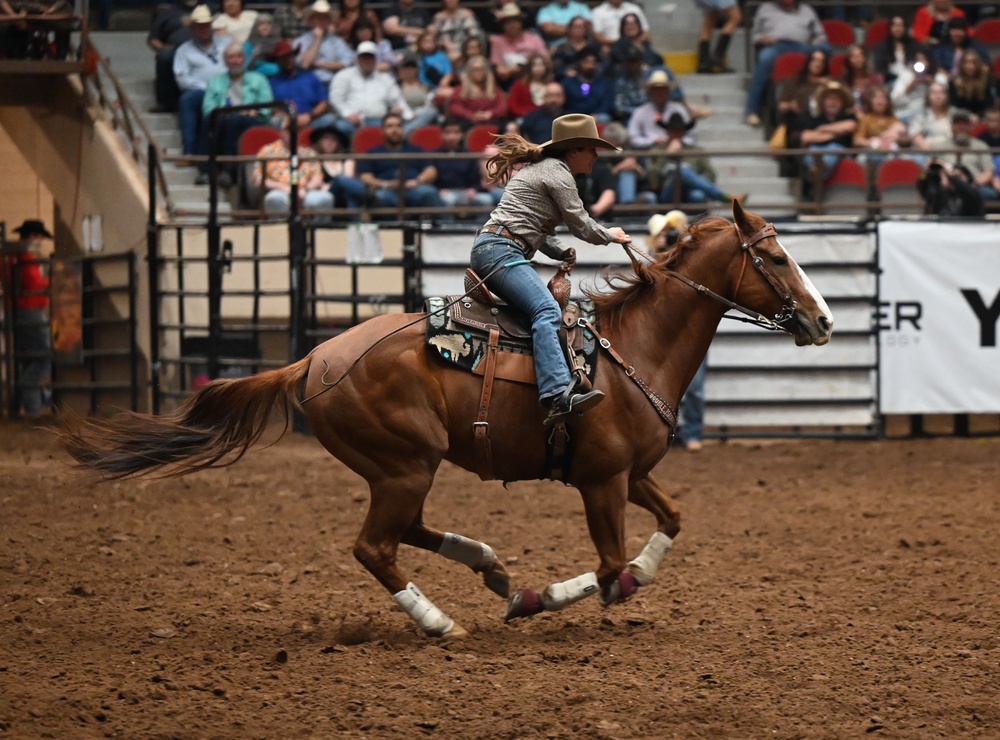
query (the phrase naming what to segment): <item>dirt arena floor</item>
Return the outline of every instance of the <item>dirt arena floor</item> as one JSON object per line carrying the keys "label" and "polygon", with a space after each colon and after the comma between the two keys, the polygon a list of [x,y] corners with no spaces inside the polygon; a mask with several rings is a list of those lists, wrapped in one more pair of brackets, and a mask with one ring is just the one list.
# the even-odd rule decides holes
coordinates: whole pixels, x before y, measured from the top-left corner
{"label": "dirt arena floor", "polygon": [[[306,437],[292,435],[232,467],[166,482],[131,482],[81,488],[49,433],[18,424],[0,422],[0,737],[23,738],[422,738],[847,738],[1000,737],[1000,589],[1000,438],[710,443],[701,454],[673,450],[656,472],[671,484],[685,514],[684,527],[656,580],[626,604],[602,610],[595,598],[561,612],[503,624],[502,603],[468,570],[423,552],[403,548],[400,561],[427,595],[471,632],[470,640],[446,644],[425,638],[349,554],[368,501],[362,482]],[[490,542],[512,573],[513,585],[538,587],[594,569],[596,562],[576,492],[555,483],[483,484],[473,475],[446,465],[426,506],[428,523]],[[630,553],[637,554],[654,529],[651,517],[636,508],[628,519]]]}

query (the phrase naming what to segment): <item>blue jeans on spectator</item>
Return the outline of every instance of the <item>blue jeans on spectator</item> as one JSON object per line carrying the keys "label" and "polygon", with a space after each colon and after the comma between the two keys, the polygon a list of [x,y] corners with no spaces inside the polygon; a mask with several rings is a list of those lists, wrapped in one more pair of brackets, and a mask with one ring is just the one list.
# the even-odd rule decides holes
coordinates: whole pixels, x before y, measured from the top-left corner
{"label": "blue jeans on spectator", "polygon": [[[812,151],[818,151],[829,152],[820,156],[821,166],[821,179],[825,181],[833,172],[837,164],[843,155],[835,152],[841,152],[844,148],[841,144],[834,142],[830,142],[823,144],[814,144],[807,147]],[[814,158],[810,158],[809,162],[810,166],[815,162]]]}
{"label": "blue jeans on spectator", "polygon": [[[473,205],[479,207],[485,207],[492,208],[494,204],[493,197],[489,192],[483,191],[476,191],[471,198],[466,194],[465,190],[457,189],[440,189],[439,194],[443,206],[450,207],[456,207]],[[449,214],[443,217],[449,220],[454,219],[453,215]],[[478,218],[483,214],[474,214]]]}
{"label": "blue jeans on spectator", "polygon": [[[440,207],[442,202],[436,187],[428,184],[419,184],[412,188],[406,189],[404,195],[404,206],[409,207]],[[375,206],[380,207],[394,207],[398,205],[398,190],[381,188],[375,191]]]}
{"label": "blue jeans on spectator", "polygon": [[[677,171],[680,176],[682,201],[690,203],[706,203],[710,201],[725,201],[727,196],[717,185],[708,178],[700,174],[688,165],[682,163]],[[660,202],[669,203],[675,201],[675,188],[674,177],[669,177],[660,192]]]}
{"label": "blue jeans on spectator", "polygon": [[45,407],[43,387],[51,371],[51,331],[47,309],[18,309],[13,322],[14,338],[18,370],[18,391],[21,408],[26,416],[33,417],[42,413]]}
{"label": "blue jeans on spectator", "polygon": [[704,396],[704,387],[707,370],[707,356],[702,362],[681,400],[679,412],[680,416],[678,427],[678,434],[684,443],[699,442],[703,440]]}
{"label": "blue jeans on spectator", "polygon": [[187,155],[197,154],[199,141],[199,133],[202,116],[202,107],[205,91],[193,89],[181,93],[178,104],[179,114],[179,121],[181,130],[183,153]]}
{"label": "blue jeans on spectator", "polygon": [[760,114],[764,95],[768,85],[775,62],[782,54],[790,52],[803,52],[808,54],[815,50],[819,49],[829,53],[830,49],[828,45],[807,45],[789,41],[779,41],[772,45],[762,48],[758,54],[756,63],[750,82],[745,114]]}
{"label": "blue jeans on spectator", "polygon": [[[571,376],[566,359],[559,341],[557,331],[561,323],[561,310],[542,279],[525,259],[522,249],[512,240],[490,233],[482,233],[474,242],[471,257],[471,266],[481,278],[485,278],[488,287],[511,305],[524,313],[531,321],[534,362],[540,399],[544,401],[558,396],[571,383]],[[501,265],[512,265],[498,270]]]}
{"label": "blue jeans on spectator", "polygon": [[629,204],[639,202],[651,204],[656,202],[656,197],[654,193],[648,191],[638,192],[638,174],[633,171],[621,171],[618,176],[618,182],[616,190],[618,203]]}
{"label": "blue jeans on spectator", "polygon": [[[366,194],[366,189],[364,184],[360,179],[343,175],[336,175],[330,182],[330,190],[334,198],[334,205],[339,208],[359,209],[363,206]],[[355,214],[353,220],[357,220],[359,214]]]}
{"label": "blue jeans on spectator", "polygon": [[[301,203],[301,210],[327,210],[333,207],[333,197],[330,192],[323,190],[312,190],[305,193]],[[280,213],[289,213],[291,204],[290,195],[284,191],[275,189],[267,192],[264,198],[264,207],[266,212],[270,214]]]}

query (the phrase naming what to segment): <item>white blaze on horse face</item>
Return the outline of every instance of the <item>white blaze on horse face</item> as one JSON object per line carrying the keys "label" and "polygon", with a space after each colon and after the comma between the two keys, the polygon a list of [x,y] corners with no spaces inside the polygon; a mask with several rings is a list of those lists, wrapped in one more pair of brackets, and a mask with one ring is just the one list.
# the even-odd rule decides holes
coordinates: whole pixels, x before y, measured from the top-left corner
{"label": "white blaze on horse face", "polygon": [[827,318],[829,327],[833,325],[833,317],[828,305],[823,297],[806,274],[790,255],[788,251],[780,241],[776,239],[778,245],[792,264],[794,264],[800,278],[807,292],[814,300],[821,315]]}

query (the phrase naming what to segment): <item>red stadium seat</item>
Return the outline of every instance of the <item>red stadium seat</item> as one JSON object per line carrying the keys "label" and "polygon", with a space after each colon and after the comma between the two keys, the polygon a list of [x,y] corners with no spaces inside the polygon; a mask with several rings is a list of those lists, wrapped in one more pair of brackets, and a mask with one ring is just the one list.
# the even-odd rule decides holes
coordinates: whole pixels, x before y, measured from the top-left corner
{"label": "red stadium seat", "polygon": [[441,127],[436,125],[427,125],[416,129],[410,135],[409,140],[411,144],[420,148],[427,152],[431,152],[440,149],[444,142]]}
{"label": "red stadium seat", "polygon": [[844,157],[839,160],[832,173],[823,184],[823,196],[822,201],[824,206],[828,206],[841,204],[850,208],[854,208],[867,201],[869,190],[868,181],[864,167],[854,159]]}
{"label": "red stadium seat", "polygon": [[865,34],[864,47],[868,50],[872,49],[887,38],[889,33],[889,21],[886,19],[882,19],[871,22]]}
{"label": "red stadium seat", "polygon": [[365,153],[369,151],[374,147],[382,145],[384,141],[382,130],[380,126],[367,126],[359,129],[354,135],[351,146],[351,151],[358,153]]}
{"label": "red stadium seat", "polygon": [[830,46],[838,48],[845,48],[857,42],[853,26],[846,22],[841,20],[831,19],[822,20],[823,27],[828,39]]}
{"label": "red stadium seat", "polygon": [[240,138],[238,147],[240,155],[244,156],[257,154],[262,147],[280,138],[280,133],[277,129],[267,126],[254,126],[246,130]]}
{"label": "red stadium seat", "polygon": [[499,133],[499,129],[495,125],[483,124],[472,127],[469,131],[466,137],[466,148],[471,152],[482,152],[488,146],[494,142],[495,134]]}
{"label": "red stadium seat", "polygon": [[1000,46],[1000,19],[994,18],[988,18],[979,21],[970,34],[978,41],[987,46]]}
{"label": "red stadium seat", "polygon": [[992,72],[995,80],[997,77],[1000,73],[1000,54],[994,60],[992,66]]}
{"label": "red stadium seat", "polygon": [[313,143],[309,140],[312,133],[312,127],[307,127],[299,131],[298,138],[298,147],[311,147]]}
{"label": "red stadium seat", "polygon": [[802,52],[789,52],[781,55],[776,59],[772,70],[771,78],[775,86],[782,81],[790,77],[797,75],[804,67],[808,56]]}
{"label": "red stadium seat", "polygon": [[829,67],[831,76],[837,79],[842,78],[846,64],[846,54],[842,53],[839,53],[832,56],[829,61]]}
{"label": "red stadium seat", "polygon": [[890,159],[881,164],[876,179],[876,187],[883,210],[883,215],[890,215],[903,212],[923,212],[923,203],[916,188],[917,181],[922,173],[922,167],[916,162],[906,159]]}

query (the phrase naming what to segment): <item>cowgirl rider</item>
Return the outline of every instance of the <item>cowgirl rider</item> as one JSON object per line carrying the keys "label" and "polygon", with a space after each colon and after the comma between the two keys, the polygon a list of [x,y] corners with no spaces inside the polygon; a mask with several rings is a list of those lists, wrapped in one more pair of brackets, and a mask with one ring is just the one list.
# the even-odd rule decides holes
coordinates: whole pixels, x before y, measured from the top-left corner
{"label": "cowgirl rider", "polygon": [[563,248],[554,237],[555,227],[564,223],[576,237],[593,244],[631,244],[631,238],[619,227],[607,229],[590,218],[582,202],[573,176],[590,173],[599,148],[618,149],[598,136],[596,123],[590,115],[570,114],[553,120],[551,140],[536,146],[517,134],[505,134],[497,138],[498,151],[487,163],[487,171],[494,182],[506,188],[500,202],[478,233],[471,253],[471,266],[480,275],[486,276],[486,286],[531,319],[534,360],[541,405],[551,411],[545,423],[551,423],[596,406],[605,397],[601,391],[578,392],[557,336],[562,310],[528,261],[538,249],[553,259],[574,262],[576,250]]}

